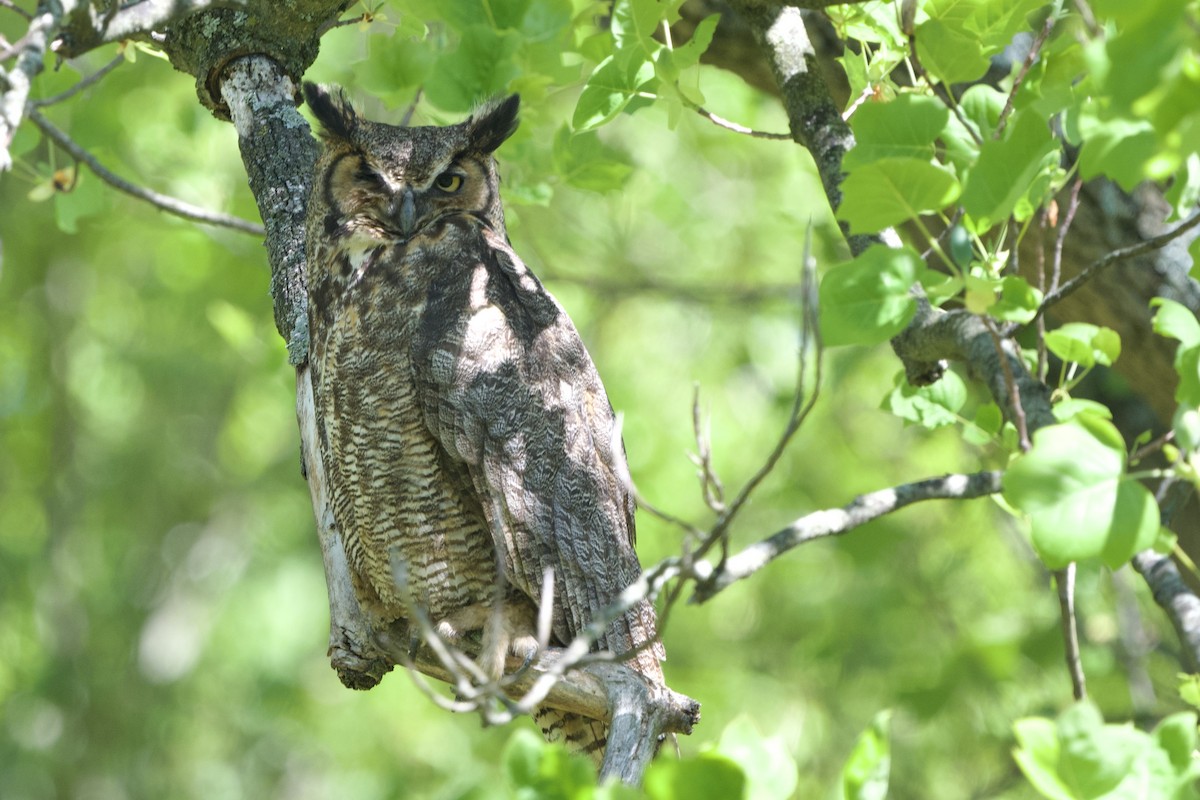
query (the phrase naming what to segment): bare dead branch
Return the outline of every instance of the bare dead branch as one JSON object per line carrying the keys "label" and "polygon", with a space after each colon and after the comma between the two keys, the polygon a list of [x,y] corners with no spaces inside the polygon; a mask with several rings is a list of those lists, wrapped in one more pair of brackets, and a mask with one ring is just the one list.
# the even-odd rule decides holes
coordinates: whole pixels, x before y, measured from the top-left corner
{"label": "bare dead branch", "polygon": [[[805,244],[801,260],[801,327],[797,358],[797,375],[791,410],[783,431],[762,465],[748,480],[720,514],[717,520],[698,547],[697,556],[704,556],[714,544],[721,543],[723,549],[725,538],[733,522],[753,493],[774,469],[796,433],[801,427],[818,400],[822,379],[823,351],[819,328],[819,316],[815,273],[816,265],[811,253],[812,227],[810,223],[805,239]],[[815,354],[812,389],[808,388],[809,369],[808,362],[810,352]]]}
{"label": "bare dead branch", "polygon": [[726,119],[715,114],[698,105],[685,102],[687,106],[704,118],[724,129],[754,138],[770,140],[780,140],[789,141],[793,139],[791,134],[767,132],[752,129]]}
{"label": "bare dead branch", "polygon": [[693,435],[698,450],[692,459],[697,467],[697,473],[701,486],[702,495],[708,508],[716,514],[720,515],[726,510],[724,492],[724,487],[712,464],[711,439],[708,423],[703,417],[700,407],[700,389],[698,383],[694,388],[692,410]]}
{"label": "bare dead branch", "polygon": [[119,191],[149,203],[171,214],[194,221],[232,229],[258,236],[265,235],[265,228],[261,225],[233,216],[208,210],[136,185],[116,175],[106,168],[90,153],[80,146],[64,132],[58,128],[37,110],[31,107],[27,113],[28,119],[36,125],[48,138],[78,161],[87,165],[99,178]]}
{"label": "bare dead branch", "polygon": [[917,502],[936,499],[972,499],[996,493],[1001,489],[1001,473],[996,470],[976,473],[948,475],[886,489],[859,496],[842,508],[817,511],[804,516],[772,535],[741,550],[714,568],[712,574],[698,581],[690,602],[702,603],[711,599],[730,585],[753,574],[784,553],[798,546],[817,539],[844,534],[868,522]]}

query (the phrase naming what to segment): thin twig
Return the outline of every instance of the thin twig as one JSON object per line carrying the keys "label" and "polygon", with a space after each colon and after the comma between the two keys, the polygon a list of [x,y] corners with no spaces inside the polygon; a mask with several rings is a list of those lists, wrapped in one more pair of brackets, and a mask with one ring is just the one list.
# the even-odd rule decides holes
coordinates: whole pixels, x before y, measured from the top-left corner
{"label": "thin twig", "polygon": [[62,102],[72,97],[81,91],[93,85],[126,61],[124,55],[119,55],[90,75],[83,78],[65,91],[49,97],[31,101],[30,105],[37,109]]}
{"label": "thin twig", "polygon": [[724,494],[724,487],[713,467],[711,447],[711,438],[700,409],[700,389],[698,383],[694,387],[692,412],[693,432],[697,450],[693,460],[697,467],[703,497],[710,510],[719,515],[725,511]]}
{"label": "thin twig", "polygon": [[[1047,288],[1046,284],[1045,229],[1051,217],[1051,209],[1056,209],[1055,202],[1052,198],[1050,207],[1044,207],[1039,216],[1039,222],[1036,229],[1037,243],[1036,253],[1037,257],[1036,273],[1037,277],[1037,288],[1044,296]],[[1045,341],[1046,327],[1044,317],[1039,317],[1036,322],[1037,344],[1037,354],[1036,375],[1038,380],[1045,383],[1048,370],[1048,353]]]}
{"label": "thin twig", "polygon": [[1103,269],[1120,262],[1161,248],[1173,241],[1200,224],[1200,212],[1170,231],[1153,238],[1111,252],[1093,262],[1077,275],[1065,283],[1058,289],[1047,295],[1038,311],[1038,315],[1044,314],[1046,310],[1072,293]]}
{"label": "thin twig", "polygon": [[1060,610],[1060,616],[1067,668],[1072,684],[1074,699],[1079,700],[1086,699],[1086,684],[1080,658],[1080,651],[1074,599],[1076,566],[1073,561],[1063,569],[1055,571],[1054,575]]}
{"label": "thin twig", "polygon": [[105,167],[90,153],[75,142],[64,132],[55,126],[35,108],[27,108],[27,117],[49,138],[78,161],[83,162],[102,180],[120,191],[147,202],[167,212],[190,220],[233,229],[258,236],[265,236],[265,229],[262,225],[233,216],[208,210],[136,185],[116,175]]}
{"label": "thin twig", "polygon": [[422,98],[423,92],[423,86],[419,86],[413,99],[404,111],[398,124],[405,127],[409,125]]}
{"label": "thin twig", "polygon": [[1036,60],[1049,35],[1057,22],[1062,5],[1062,0],[1058,1],[1048,14],[1045,23],[1035,39],[1018,72],[1009,91],[1005,105],[1000,115],[992,139],[999,140],[1001,136],[1014,107],[1015,97],[1028,72]]}
{"label": "thin twig", "polygon": [[915,36],[910,33],[908,37],[909,45],[910,62],[915,72],[916,76],[923,80],[932,89],[934,93],[953,114],[970,136],[977,146],[984,144],[980,133],[975,128],[973,123],[967,118],[952,94],[949,87],[931,80],[923,66],[918,55]]}
{"label": "thin twig", "polygon": [[1072,226],[1076,214],[1080,205],[1079,200],[1083,182],[1082,178],[1077,178],[1072,186],[1067,208],[1057,234],[1053,254],[1051,280],[1046,292],[1051,295],[1058,290],[1061,282],[1061,270],[1065,239]]}
{"label": "thin twig", "polygon": [[17,13],[27,21],[32,21],[33,17],[33,14],[15,5],[15,3],[11,0],[0,0],[0,7],[6,8]]}
{"label": "thin twig", "polygon": [[1028,452],[1032,446],[1027,422],[1014,375],[1003,350],[1002,338],[992,319],[988,317],[983,317],[983,321],[995,347],[1003,373],[1004,380],[1012,411],[1012,420],[1018,432],[1020,448],[1024,452]]}
{"label": "thin twig", "polygon": [[792,141],[792,135],[788,133],[778,133],[755,130],[726,119],[715,114],[698,105],[693,104],[685,100],[686,105],[704,118],[724,129],[754,138],[782,141]]}
{"label": "thin twig", "polygon": [[[818,399],[822,380],[823,351],[818,320],[815,262],[811,255],[812,227],[811,222],[806,235],[802,257],[801,298],[801,338],[798,349],[796,386],[793,396],[792,408],[786,425],[775,446],[762,465],[743,486],[718,519],[699,546],[696,556],[703,556],[714,544],[723,541],[733,521],[756,489],[774,469],[794,436],[808,416]],[[815,353],[813,384],[811,391],[807,388],[809,350]]]}

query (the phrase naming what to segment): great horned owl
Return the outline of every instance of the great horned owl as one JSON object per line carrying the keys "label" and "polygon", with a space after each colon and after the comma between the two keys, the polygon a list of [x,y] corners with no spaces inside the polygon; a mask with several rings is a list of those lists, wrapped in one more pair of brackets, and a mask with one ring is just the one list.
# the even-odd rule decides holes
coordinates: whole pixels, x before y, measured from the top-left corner
{"label": "great horned owl", "polygon": [[[307,225],[310,356],[320,442],[335,518],[345,546],[359,603],[377,626],[404,620],[411,603],[424,609],[442,632],[454,636],[481,630],[481,669],[498,679],[509,651],[529,657],[545,571],[553,570],[553,643],[566,644],[640,574],[634,547],[634,506],[622,477],[627,469],[613,413],[595,367],[568,315],[508,245],[493,153],[517,128],[518,96],[491,102],[460,124],[443,127],[398,127],[361,118],[340,94],[306,83],[303,96],[321,125],[324,149],[317,166]],[[652,604],[644,601],[609,624],[596,645],[618,653],[640,648],[629,664],[660,684],[662,651]],[[599,759],[605,743],[604,725],[581,717],[540,708],[536,715],[546,736]],[[502,613],[492,617],[498,585],[503,588]]]}

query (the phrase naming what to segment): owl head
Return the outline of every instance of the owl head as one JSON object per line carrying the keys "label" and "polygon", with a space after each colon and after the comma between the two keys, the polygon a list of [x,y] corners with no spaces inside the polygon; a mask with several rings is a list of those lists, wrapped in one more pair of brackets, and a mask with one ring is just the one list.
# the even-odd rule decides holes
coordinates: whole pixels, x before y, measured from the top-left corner
{"label": "owl head", "polygon": [[517,129],[518,94],[488,102],[463,123],[447,126],[400,126],[367,120],[358,115],[341,92],[306,82],[303,86],[304,98],[320,124],[324,151],[317,165],[316,192],[320,192],[326,212],[325,231],[327,235],[337,230],[399,241],[409,240],[430,225],[450,215],[471,215],[503,235],[504,224],[493,152]]}

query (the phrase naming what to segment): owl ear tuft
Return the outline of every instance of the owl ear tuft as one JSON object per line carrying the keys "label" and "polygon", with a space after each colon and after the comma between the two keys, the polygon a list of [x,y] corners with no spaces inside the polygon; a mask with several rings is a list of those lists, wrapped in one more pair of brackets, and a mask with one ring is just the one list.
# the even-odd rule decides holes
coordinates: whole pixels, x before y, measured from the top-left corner
{"label": "owl ear tuft", "polygon": [[358,116],[340,88],[335,87],[331,90],[310,82],[305,82],[302,87],[305,100],[315,117],[322,126],[321,135],[324,139],[334,138],[351,139],[356,131],[358,123]]}
{"label": "owl ear tuft", "polygon": [[514,133],[518,125],[519,95],[514,94],[506,98],[499,98],[489,101],[478,109],[467,122],[469,136],[473,147],[484,153],[492,153],[508,138]]}

